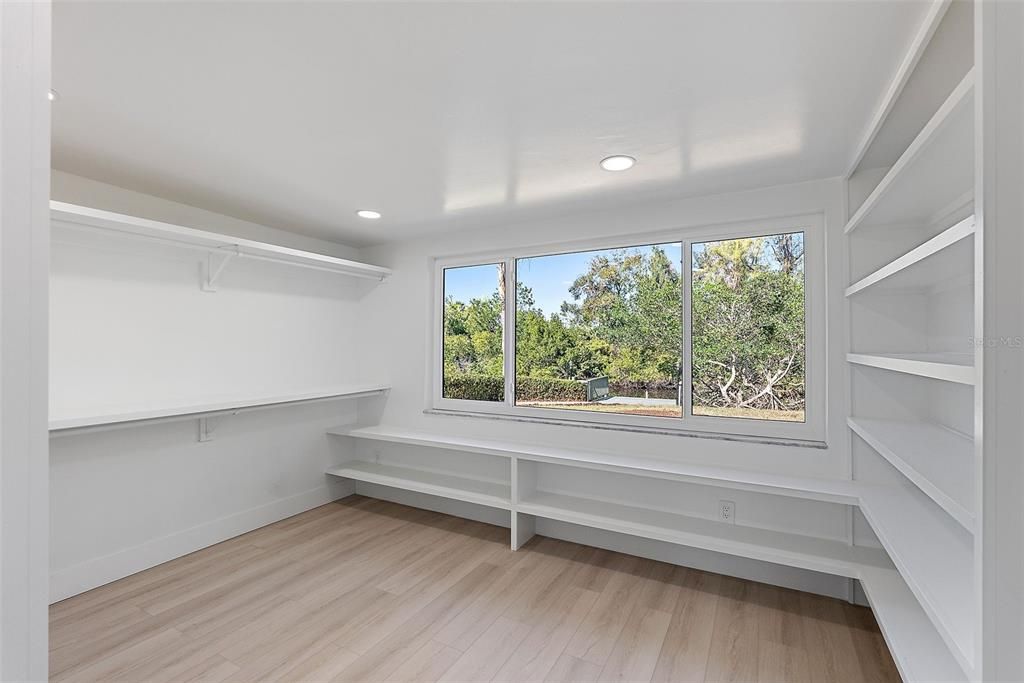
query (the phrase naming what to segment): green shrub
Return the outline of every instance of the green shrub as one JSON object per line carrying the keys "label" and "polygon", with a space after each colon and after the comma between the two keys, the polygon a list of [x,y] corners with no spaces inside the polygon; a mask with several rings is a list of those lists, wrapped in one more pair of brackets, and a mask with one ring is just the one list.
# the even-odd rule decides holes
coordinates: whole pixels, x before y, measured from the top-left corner
{"label": "green shrub", "polygon": [[[517,401],[541,401],[586,402],[586,391],[583,384],[574,380],[551,378],[517,377]],[[487,401],[504,401],[504,381],[501,377],[473,374],[447,373],[444,379],[443,394],[445,398]]]}
{"label": "green shrub", "polygon": [[445,373],[443,385],[443,394],[444,398],[486,401],[504,401],[504,378],[484,375]]}
{"label": "green shrub", "polygon": [[516,384],[516,397],[518,401],[547,401],[570,402],[586,402],[586,387],[580,382],[573,380],[554,378],[517,377]]}

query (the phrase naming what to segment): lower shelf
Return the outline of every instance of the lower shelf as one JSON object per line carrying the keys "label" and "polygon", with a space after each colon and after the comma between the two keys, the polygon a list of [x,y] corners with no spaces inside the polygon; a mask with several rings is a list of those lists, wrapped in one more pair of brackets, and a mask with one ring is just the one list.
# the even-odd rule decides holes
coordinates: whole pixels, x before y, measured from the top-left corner
{"label": "lower shelf", "polygon": [[326,471],[327,474],[344,478],[383,485],[506,510],[511,510],[511,485],[463,477],[450,474],[362,461],[351,461],[339,467]]}
{"label": "lower shelf", "polygon": [[947,648],[918,602],[899,574],[895,570],[865,569],[860,580],[877,621],[904,681],[967,681],[967,677]]}
{"label": "lower shelf", "polygon": [[906,582],[920,607],[964,670],[971,670],[975,654],[973,645],[975,617],[973,554],[973,537],[949,518],[943,511],[912,489],[908,482],[907,487],[865,485],[862,490],[862,512]]}
{"label": "lower shelf", "polygon": [[863,567],[890,568],[891,564],[883,551],[874,549],[850,546],[846,543],[782,532],[733,525],[664,511],[543,492],[537,492],[516,506],[516,510],[521,513],[734,555],[854,578],[859,577]]}

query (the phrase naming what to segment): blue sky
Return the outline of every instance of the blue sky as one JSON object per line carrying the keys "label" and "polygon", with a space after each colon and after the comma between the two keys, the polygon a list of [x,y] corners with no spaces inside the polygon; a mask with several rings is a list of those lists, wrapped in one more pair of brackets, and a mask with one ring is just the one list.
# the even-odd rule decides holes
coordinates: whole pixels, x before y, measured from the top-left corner
{"label": "blue sky", "polygon": [[[600,255],[610,255],[619,250],[610,249],[519,259],[517,263],[517,273],[519,281],[532,289],[536,304],[546,316],[559,312],[563,301],[574,301],[568,289],[577,277],[587,271],[590,259]],[[445,295],[467,303],[472,299],[488,297],[497,290],[497,265],[482,265],[445,269]],[[680,243],[658,244],[674,262],[680,264],[682,256]],[[779,266],[769,249],[765,249],[764,262],[770,267]],[[696,243],[692,246],[694,259],[706,246],[716,242],[711,241],[704,243]],[[630,248],[626,251],[645,254],[650,253],[652,246]]]}
{"label": "blue sky", "polygon": [[[518,259],[517,272],[519,281],[532,289],[537,307],[547,315],[559,312],[563,301],[574,301],[568,289],[575,279],[586,271],[591,259],[599,255],[609,255],[619,250],[599,250],[541,257]],[[497,289],[497,265],[486,265],[449,269],[445,270],[445,295],[467,303],[470,299],[489,296]],[[681,247],[679,243],[659,245],[677,265],[681,260]],[[627,249],[635,253],[650,253],[651,246]]]}

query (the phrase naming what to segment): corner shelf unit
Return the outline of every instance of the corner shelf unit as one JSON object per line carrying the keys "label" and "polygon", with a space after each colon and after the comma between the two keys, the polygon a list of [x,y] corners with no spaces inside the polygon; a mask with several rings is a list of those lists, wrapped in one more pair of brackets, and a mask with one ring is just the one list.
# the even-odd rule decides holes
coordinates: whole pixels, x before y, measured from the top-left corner
{"label": "corner shelf unit", "polygon": [[[852,547],[845,542],[732,524],[658,509],[533,490],[527,471],[532,464],[558,465],[578,470],[589,469],[614,474],[717,486],[803,499],[854,505],[860,501],[855,487],[848,481],[763,475],[747,471],[685,464],[640,456],[621,456],[612,453],[551,448],[484,439],[467,439],[379,426],[353,429],[344,427],[328,430],[328,434],[355,439],[425,447],[499,458],[508,462],[509,484],[487,481],[458,474],[353,459],[327,471],[328,475],[423,493],[511,511],[513,527],[532,529],[534,518],[549,519],[858,579],[863,567],[893,570],[885,553],[877,549]],[[512,549],[520,547],[533,533],[513,535]]]}
{"label": "corner shelf unit", "polygon": [[[975,73],[974,63],[942,61],[959,46],[970,48],[975,40],[970,9],[947,3],[937,7],[908,58],[903,83],[913,81],[921,64],[929,64],[917,84],[943,85],[949,94],[934,111],[913,96],[900,100],[902,85],[893,88],[881,109],[880,130],[893,110],[902,112],[890,129],[911,133],[895,143],[893,134],[879,136],[870,156],[863,148],[857,157],[896,159],[888,169],[854,167],[847,178],[849,199],[864,195],[866,181],[884,174],[859,205],[851,206],[845,230],[851,278],[846,294],[850,335],[847,357],[851,390],[848,420],[852,474],[859,491],[861,512],[899,572],[895,576],[866,570],[865,591],[905,680],[983,680],[981,597],[978,578],[981,556],[980,450],[971,431],[980,419],[978,350],[971,341],[981,328],[982,262],[976,258],[984,225],[975,216],[974,198],[980,195],[979,164],[976,152]],[[911,119],[921,126],[915,136],[906,127]],[[970,60],[974,49],[961,49],[961,60]],[[930,41],[945,41],[933,49]]]}
{"label": "corner shelf unit", "polygon": [[[537,519],[553,520],[857,579],[863,586],[903,677],[909,681],[964,681],[963,669],[945,642],[962,636],[952,624],[941,633],[932,626],[938,615],[945,625],[949,619],[929,602],[921,603],[917,595],[930,595],[934,587],[907,584],[884,550],[833,540],[721,522],[660,509],[536,489],[536,479],[531,479],[531,469],[547,464],[578,470],[588,470],[767,493],[786,497],[839,503],[864,508],[866,517],[879,525],[879,535],[889,547],[897,548],[910,527],[892,525],[902,519],[902,512],[894,515],[892,506],[898,501],[883,487],[848,481],[791,477],[673,462],[649,457],[537,446],[520,443],[426,433],[385,426],[357,428],[339,427],[327,433],[357,441],[381,442],[469,454],[506,461],[507,483],[481,480],[464,474],[396,466],[355,459],[326,471],[326,475],[409,490],[510,511],[511,549],[517,550],[535,534]],[[944,570],[946,579],[956,581],[960,565]],[[902,565],[920,563],[920,558],[898,556]]]}
{"label": "corner shelf unit", "polygon": [[51,200],[50,207],[52,224],[79,229],[100,230],[157,240],[206,251],[212,257],[221,259],[209,264],[204,288],[212,289],[225,264],[232,258],[241,257],[250,258],[366,279],[382,281],[391,275],[390,269],[343,258],[177,225]]}

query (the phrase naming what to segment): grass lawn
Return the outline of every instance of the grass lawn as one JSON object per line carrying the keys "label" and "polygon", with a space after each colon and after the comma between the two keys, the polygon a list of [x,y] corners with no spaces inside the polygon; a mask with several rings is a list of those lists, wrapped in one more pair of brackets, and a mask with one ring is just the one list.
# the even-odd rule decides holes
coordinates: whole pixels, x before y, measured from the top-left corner
{"label": "grass lawn", "polygon": [[[663,417],[680,417],[681,407],[673,405],[655,405],[650,406],[627,404],[536,402],[519,402],[518,405],[524,406],[609,413]],[[735,417],[755,419],[800,422],[804,421],[804,411],[787,411],[747,408],[740,409],[694,406],[694,415],[722,417]]]}

